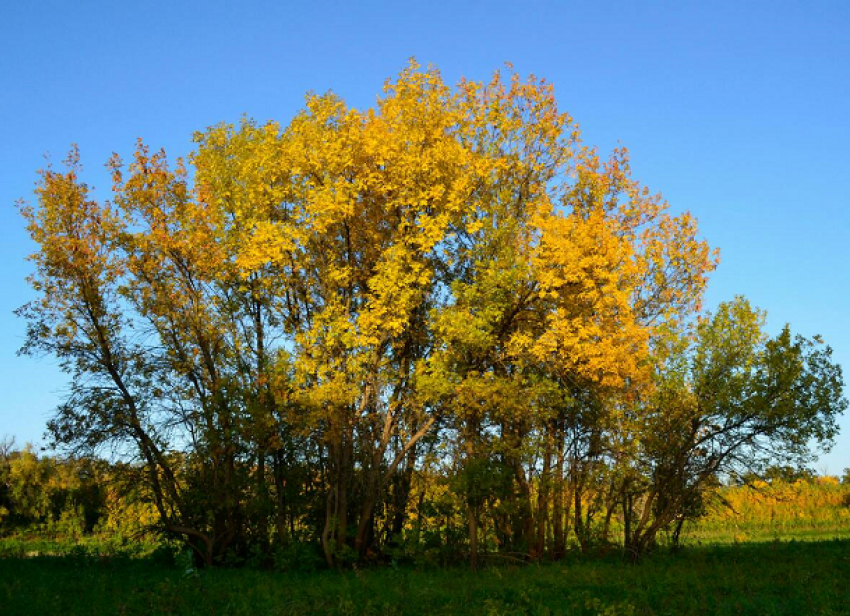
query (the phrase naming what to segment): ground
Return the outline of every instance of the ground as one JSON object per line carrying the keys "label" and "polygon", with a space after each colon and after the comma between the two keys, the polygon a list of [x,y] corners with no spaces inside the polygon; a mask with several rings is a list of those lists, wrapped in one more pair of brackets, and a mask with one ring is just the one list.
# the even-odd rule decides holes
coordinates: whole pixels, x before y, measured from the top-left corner
{"label": "ground", "polygon": [[184,565],[159,562],[156,558],[96,558],[81,554],[0,559],[0,614],[13,614],[427,614],[850,614],[850,539],[812,541],[769,541],[722,545],[691,545],[675,555],[664,549],[633,565],[614,554],[586,557],[572,556],[563,562],[537,565],[490,566],[476,573],[461,566],[447,569],[400,567],[304,573],[238,569],[192,570]]}

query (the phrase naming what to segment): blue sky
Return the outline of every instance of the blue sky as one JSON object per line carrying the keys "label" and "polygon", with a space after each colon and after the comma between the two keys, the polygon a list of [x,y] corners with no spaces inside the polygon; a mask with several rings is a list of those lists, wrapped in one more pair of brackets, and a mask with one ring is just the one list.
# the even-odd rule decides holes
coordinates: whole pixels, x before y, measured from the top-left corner
{"label": "blue sky", "polygon": [[[24,279],[29,269],[23,258],[33,250],[13,203],[30,195],[46,152],[58,163],[72,142],[79,143],[89,182],[104,190],[109,184],[102,165],[113,151],[129,156],[137,136],[175,155],[189,151],[192,132],[222,121],[237,121],[242,115],[285,122],[302,106],[304,92],[333,90],[355,107],[371,106],[384,81],[404,67],[409,57],[439,66],[446,80],[485,79],[509,60],[521,74],[533,73],[554,83],[560,103],[581,125],[585,141],[606,151],[620,143],[630,149],[635,177],[666,196],[675,210],[689,210],[698,217],[703,235],[721,251],[721,264],[709,286],[707,308],[741,293],[769,312],[769,327],[774,333],[786,322],[803,335],[823,334],[841,364],[850,370],[850,334],[847,327],[850,299],[850,195],[846,149],[850,142],[850,2],[577,3],[557,2],[214,2],[3,2],[0,11],[0,114],[4,130],[0,144],[0,392],[0,433],[37,443],[65,382],[54,361],[15,357],[25,326],[11,312],[31,296]],[[834,449],[815,466],[835,474],[850,466],[850,418],[845,418]]]}

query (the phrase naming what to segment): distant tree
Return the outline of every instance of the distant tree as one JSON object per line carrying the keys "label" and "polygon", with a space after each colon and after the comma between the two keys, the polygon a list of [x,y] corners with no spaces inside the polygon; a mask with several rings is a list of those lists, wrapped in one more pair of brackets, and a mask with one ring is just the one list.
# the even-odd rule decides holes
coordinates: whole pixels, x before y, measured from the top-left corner
{"label": "distant tree", "polygon": [[0,440],[0,462],[8,460],[11,455],[16,449],[16,439],[12,436],[8,435],[4,435]]}
{"label": "distant tree", "polygon": [[10,436],[4,436],[0,441],[0,524],[2,524],[4,519],[10,514],[11,502],[10,469],[10,464],[11,458],[15,450],[15,439]]}

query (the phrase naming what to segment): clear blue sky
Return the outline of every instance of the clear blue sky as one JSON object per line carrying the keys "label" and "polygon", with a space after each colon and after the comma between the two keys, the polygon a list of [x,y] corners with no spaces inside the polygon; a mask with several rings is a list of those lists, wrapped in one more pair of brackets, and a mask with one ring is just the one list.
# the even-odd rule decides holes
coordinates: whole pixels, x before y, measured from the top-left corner
{"label": "clear blue sky", "polygon": [[[32,249],[13,203],[30,195],[45,152],[59,162],[72,142],[79,143],[90,182],[103,189],[109,185],[102,166],[113,150],[128,156],[137,136],[176,155],[187,153],[192,132],[246,114],[259,120],[276,119],[285,123],[302,104],[304,92],[333,90],[357,107],[371,106],[384,81],[404,67],[409,57],[437,65],[450,83],[462,76],[483,80],[509,60],[522,73],[532,72],[555,83],[560,103],[581,124],[585,140],[607,151],[619,142],[631,149],[635,175],[654,190],[660,190],[677,210],[690,210],[698,217],[704,236],[722,252],[722,262],[709,287],[708,308],[741,293],[769,312],[769,327],[775,332],[786,322],[803,335],[823,334],[841,364],[850,370],[850,334],[847,327],[850,299],[850,200],[847,149],[850,144],[850,2],[736,2],[674,3],[460,2],[94,2],[3,2],[0,11],[0,115],[4,130],[0,146],[0,281],[0,433],[37,443],[65,382],[53,361],[15,357],[25,326],[10,313],[29,298],[24,258]],[[816,466],[835,474],[850,466],[850,417],[833,451]]]}

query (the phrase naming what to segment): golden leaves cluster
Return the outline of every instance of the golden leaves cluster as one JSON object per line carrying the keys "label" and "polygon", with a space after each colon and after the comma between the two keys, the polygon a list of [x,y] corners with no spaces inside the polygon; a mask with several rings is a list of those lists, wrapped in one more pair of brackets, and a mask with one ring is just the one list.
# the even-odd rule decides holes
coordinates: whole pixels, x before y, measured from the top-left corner
{"label": "golden leaves cluster", "polygon": [[[188,329],[210,347],[178,343],[174,352],[188,362],[238,338],[214,304],[232,295],[205,292],[205,286],[227,281],[226,288],[264,304],[281,326],[288,369],[282,371],[318,407],[352,406],[364,392],[401,387],[424,406],[422,390],[449,398],[460,394],[466,378],[480,396],[483,383],[505,378],[516,383],[560,383],[578,380],[612,388],[646,381],[651,340],[696,311],[714,258],[688,214],[673,216],[663,201],[632,180],[626,150],[616,150],[607,162],[581,143],[573,118],[559,110],[552,86],[541,79],[497,72],[489,82],[463,81],[451,88],[436,70],[412,64],[387,83],[374,109],[354,110],[335,94],[308,95],[305,107],[287,126],[245,120],[237,126],[218,125],[196,135],[193,186],[182,164],[170,170],[163,153],[152,153],[140,143],[125,179],[119,159],[112,162],[117,205],[93,211],[73,177],[46,174],[40,214],[25,210],[42,249],[37,258],[41,267],[76,267],[75,259],[86,258],[95,278],[109,274],[110,245],[120,242],[136,280],[129,298],[163,320],[162,331],[177,339]],[[63,218],[79,212],[91,223],[87,232],[111,236],[93,243],[62,233]],[[373,393],[372,405],[388,396]]]}

